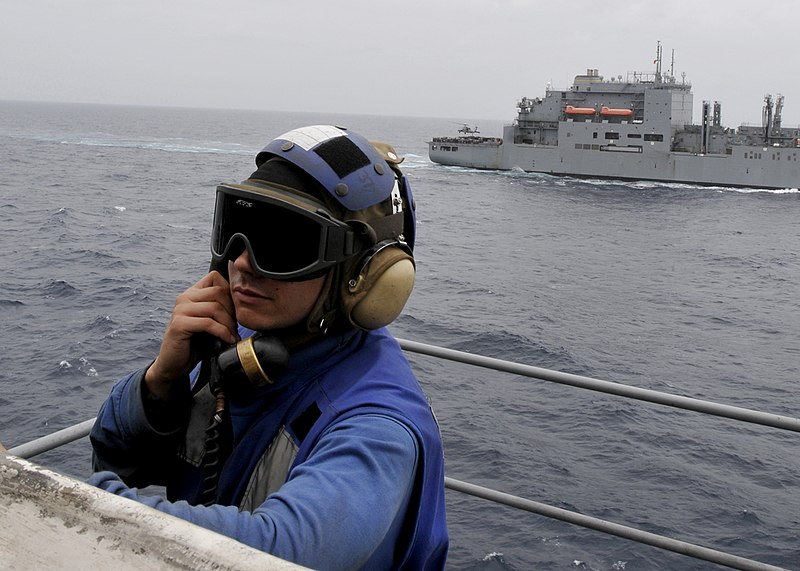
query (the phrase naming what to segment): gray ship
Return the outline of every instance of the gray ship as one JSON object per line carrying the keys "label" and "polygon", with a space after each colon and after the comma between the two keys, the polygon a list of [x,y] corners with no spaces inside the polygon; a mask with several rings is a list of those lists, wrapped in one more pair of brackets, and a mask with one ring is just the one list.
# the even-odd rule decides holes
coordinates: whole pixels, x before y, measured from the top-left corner
{"label": "gray ship", "polygon": [[784,96],[765,96],[761,126],[740,126],[736,130],[721,125],[721,103],[703,101],[700,125],[692,124],[693,96],[690,83],[673,75],[674,57],[669,72],[662,72],[662,48],[658,44],[655,72],[632,72],[624,81],[621,75],[606,81],[595,68],[575,77],[574,84],[567,90],[546,89],[544,98],[522,98],[518,103],[518,118],[513,124],[504,126],[502,138],[479,136],[478,130],[465,125],[456,137],[435,137],[428,142],[430,159],[438,164],[496,170],[520,169],[524,171],[583,177],[658,181],[732,187],[783,189],[800,187],[800,128],[786,128],[781,125]]}

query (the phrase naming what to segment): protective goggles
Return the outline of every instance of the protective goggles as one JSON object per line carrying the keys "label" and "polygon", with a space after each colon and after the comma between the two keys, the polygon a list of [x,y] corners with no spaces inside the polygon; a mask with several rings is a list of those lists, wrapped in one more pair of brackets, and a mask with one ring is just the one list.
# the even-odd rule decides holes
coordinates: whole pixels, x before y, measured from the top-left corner
{"label": "protective goggles", "polygon": [[219,185],[217,190],[211,246],[213,262],[217,264],[236,257],[246,248],[254,271],[261,276],[279,280],[298,281],[319,276],[332,266],[371,246],[356,228],[336,219],[318,203],[275,190],[266,189],[255,192],[236,185]]}

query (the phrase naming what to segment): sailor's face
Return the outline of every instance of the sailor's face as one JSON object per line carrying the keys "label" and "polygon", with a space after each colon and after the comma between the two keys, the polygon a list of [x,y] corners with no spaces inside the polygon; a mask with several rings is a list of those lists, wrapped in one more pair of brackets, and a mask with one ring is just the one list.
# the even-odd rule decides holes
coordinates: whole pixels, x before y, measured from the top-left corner
{"label": "sailor's face", "polygon": [[243,249],[242,253],[235,259],[228,262],[228,270],[231,294],[235,307],[237,321],[246,327],[255,330],[272,330],[290,327],[299,323],[307,317],[320,295],[326,276],[296,282],[275,280],[258,275],[253,270],[247,250]]}

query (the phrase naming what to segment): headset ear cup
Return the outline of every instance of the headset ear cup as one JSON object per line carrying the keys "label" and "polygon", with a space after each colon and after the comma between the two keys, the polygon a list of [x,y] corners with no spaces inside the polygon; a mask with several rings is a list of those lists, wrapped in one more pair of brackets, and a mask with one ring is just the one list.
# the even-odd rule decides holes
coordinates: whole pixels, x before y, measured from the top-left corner
{"label": "headset ear cup", "polygon": [[378,251],[357,276],[342,285],[342,307],[345,315],[353,326],[366,330],[378,329],[390,323],[399,316],[412,291],[415,278],[415,265],[413,257],[405,250],[395,245]]}

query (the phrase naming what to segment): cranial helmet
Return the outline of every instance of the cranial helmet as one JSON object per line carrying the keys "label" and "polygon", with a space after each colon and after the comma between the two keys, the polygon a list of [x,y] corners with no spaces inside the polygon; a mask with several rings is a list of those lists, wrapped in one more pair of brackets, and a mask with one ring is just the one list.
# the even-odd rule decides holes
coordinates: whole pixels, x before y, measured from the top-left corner
{"label": "cranial helmet", "polygon": [[370,141],[344,128],[325,125],[316,125],[293,130],[274,139],[256,156],[257,170],[243,183],[218,186],[212,242],[212,266],[225,273],[226,261],[235,257],[246,247],[255,273],[274,279],[295,281],[327,275],[322,292],[306,323],[307,330],[312,333],[324,332],[349,324],[369,331],[387,325],[399,315],[413,288],[415,269],[413,254],[416,222],[413,199],[408,181],[397,166],[403,161],[388,144]]}

